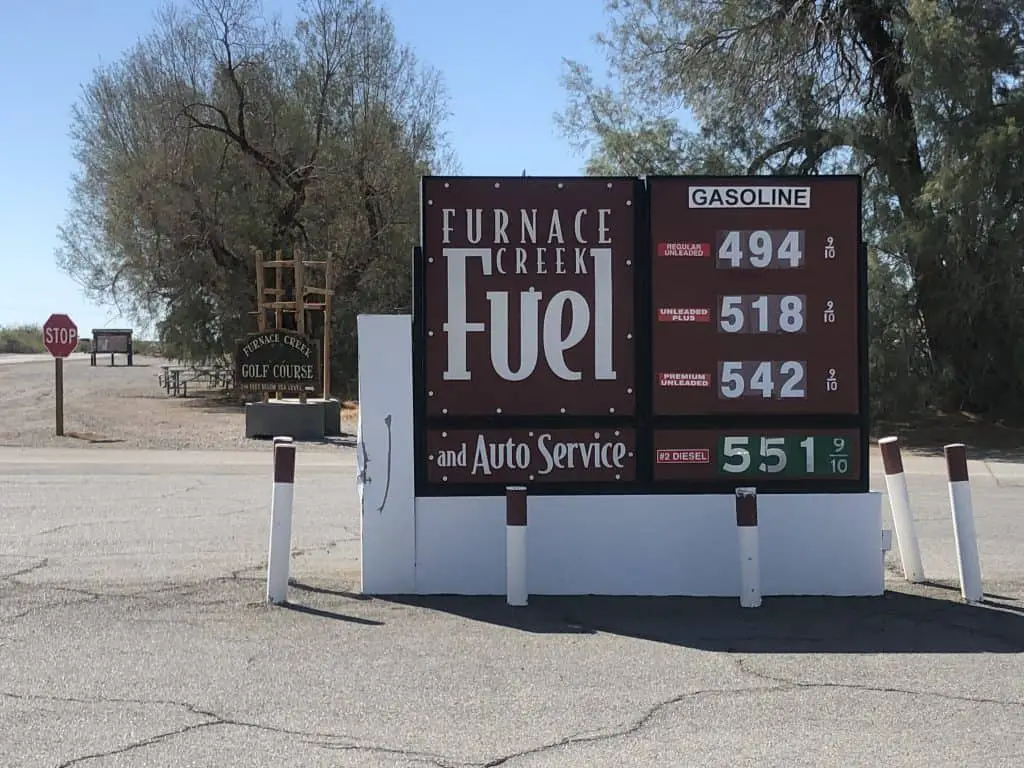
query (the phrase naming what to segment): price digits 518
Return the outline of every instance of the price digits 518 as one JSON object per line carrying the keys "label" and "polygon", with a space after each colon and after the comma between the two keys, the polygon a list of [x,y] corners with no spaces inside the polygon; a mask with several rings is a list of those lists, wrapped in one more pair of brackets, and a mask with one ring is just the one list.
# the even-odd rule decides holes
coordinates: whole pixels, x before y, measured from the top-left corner
{"label": "price digits 518", "polygon": [[719,297],[719,329],[727,333],[799,333],[805,330],[805,295],[725,295]]}

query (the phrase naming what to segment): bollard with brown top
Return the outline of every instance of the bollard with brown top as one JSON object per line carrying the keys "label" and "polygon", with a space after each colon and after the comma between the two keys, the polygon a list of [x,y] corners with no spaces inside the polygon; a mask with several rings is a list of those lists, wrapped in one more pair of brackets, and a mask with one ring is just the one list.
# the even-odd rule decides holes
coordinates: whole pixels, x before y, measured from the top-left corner
{"label": "bollard with brown top", "polygon": [[878,444],[880,449],[885,477],[885,482],[905,578],[912,583],[922,583],[925,578],[915,523],[910,504],[908,487],[897,436],[891,436],[879,439]]}
{"label": "bollard with brown top", "polygon": [[506,588],[507,604],[514,606],[525,606],[528,602],[527,566],[527,517],[528,507],[527,488],[520,486],[508,486],[506,490]]}
{"label": "bollard with brown top", "polygon": [[983,598],[983,587],[979,554],[974,522],[972,498],[967,463],[966,446],[960,442],[944,446],[948,477],[949,495],[958,559],[962,598],[969,603],[980,602]]}
{"label": "bollard with brown top", "polygon": [[267,601],[273,604],[281,604],[287,602],[287,595],[290,564],[292,517],[296,455],[296,447],[291,437],[275,437],[273,441],[273,478],[267,575]]}
{"label": "bollard with brown top", "polygon": [[757,495],[755,488],[737,488],[735,492],[735,501],[736,519],[739,542],[740,568],[740,603],[742,607],[750,608],[760,607],[762,600],[760,580]]}

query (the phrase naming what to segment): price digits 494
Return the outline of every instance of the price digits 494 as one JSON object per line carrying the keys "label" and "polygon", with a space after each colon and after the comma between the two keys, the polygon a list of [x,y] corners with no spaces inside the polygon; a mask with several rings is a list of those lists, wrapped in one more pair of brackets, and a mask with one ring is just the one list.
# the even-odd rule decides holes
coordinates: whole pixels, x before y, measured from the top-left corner
{"label": "price digits 494", "polygon": [[815,436],[722,436],[718,443],[718,470],[722,473],[734,475],[756,474],[775,475],[848,475],[851,471],[851,454],[853,446],[848,438],[819,435]]}
{"label": "price digits 494", "polygon": [[717,268],[736,269],[784,269],[799,268],[803,266],[805,255],[805,232],[800,230],[780,231],[756,230],[752,231],[732,231],[718,232],[716,238],[716,264]]}

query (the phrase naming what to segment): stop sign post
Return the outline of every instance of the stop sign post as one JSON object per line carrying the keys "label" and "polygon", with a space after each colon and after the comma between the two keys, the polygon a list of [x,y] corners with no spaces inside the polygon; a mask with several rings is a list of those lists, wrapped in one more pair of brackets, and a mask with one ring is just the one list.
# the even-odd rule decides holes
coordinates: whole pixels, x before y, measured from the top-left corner
{"label": "stop sign post", "polygon": [[63,421],[63,359],[69,356],[74,350],[78,343],[78,329],[76,325],[68,315],[61,313],[56,313],[51,315],[43,325],[43,342],[45,347],[55,359],[56,430],[56,436],[63,436],[64,432]]}

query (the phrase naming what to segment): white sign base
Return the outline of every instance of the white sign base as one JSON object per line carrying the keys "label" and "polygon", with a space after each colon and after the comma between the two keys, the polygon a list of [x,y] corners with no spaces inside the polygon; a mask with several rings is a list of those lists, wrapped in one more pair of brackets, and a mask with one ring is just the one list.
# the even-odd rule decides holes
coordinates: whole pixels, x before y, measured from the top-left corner
{"label": "white sign base", "polygon": [[[369,594],[468,594],[504,596],[506,592],[506,525],[504,497],[416,498],[414,485],[412,351],[411,317],[368,315],[359,317],[360,412],[358,460],[362,509],[362,592]],[[606,495],[529,497],[527,583],[529,595],[740,596],[740,578],[734,495]],[[884,560],[880,492],[844,494],[762,494],[758,496],[759,553],[762,595],[875,596],[884,593]]]}

